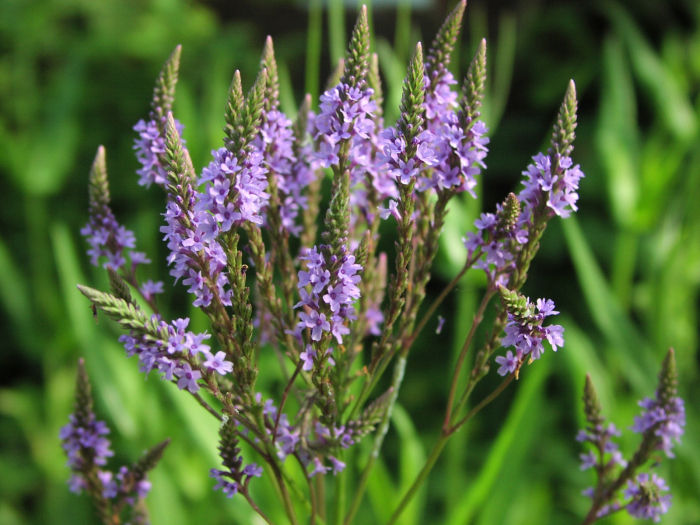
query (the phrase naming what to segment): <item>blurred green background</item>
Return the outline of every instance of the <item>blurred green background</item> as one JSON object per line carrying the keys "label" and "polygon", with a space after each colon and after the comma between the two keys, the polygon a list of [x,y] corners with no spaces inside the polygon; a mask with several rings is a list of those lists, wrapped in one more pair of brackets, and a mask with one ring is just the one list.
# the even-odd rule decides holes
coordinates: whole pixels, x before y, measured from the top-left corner
{"label": "blurred green background", "polygon": [[[524,292],[555,300],[567,343],[556,355],[550,351],[450,442],[429,483],[401,523],[494,524],[567,524],[581,522],[589,501],[579,493],[593,482],[592,473],[579,471],[576,431],[582,425],[581,394],[585,372],[591,372],[608,417],[625,430],[637,412],[636,400],[653,394],[661,359],[670,346],[676,349],[681,394],[689,411],[686,435],[674,461],[664,461],[658,469],[672,487],[673,505],[664,524],[700,524],[700,433],[698,427],[698,290],[700,286],[700,99],[700,4],[691,0],[600,2],[470,0],[453,70],[462,76],[480,37],[488,40],[489,82],[483,117],[492,132],[480,202],[465,199],[452,206],[431,292],[436,294],[464,262],[460,239],[482,206],[488,211],[514,189],[531,156],[546,147],[556,112],[570,77],[577,81],[580,123],[573,157],[587,175],[581,185],[580,211],[574,218],[550,223]],[[196,167],[201,168],[221,142],[225,96],[234,70],[240,68],[246,89],[252,84],[266,34],[272,34],[280,67],[283,109],[292,115],[306,90],[317,95],[340,54],[357,12],[357,2],[268,0],[1,0],[0,5],[0,331],[0,525],[95,523],[88,499],[70,494],[58,433],[72,409],[75,363],[83,355],[94,385],[97,413],[113,430],[114,465],[133,462],[144,449],[169,436],[174,440],[151,478],[155,487],[148,499],[154,525],[256,523],[244,501],[213,492],[208,470],[217,464],[214,420],[170,385],[138,374],[135,362],[124,359],[116,325],[102,316],[97,326],[76,282],[106,289],[105,274],[89,265],[79,230],[87,220],[87,174],[98,145],[106,146],[113,208],[118,220],[136,233],[139,247],[154,260],[141,277],[165,280],[164,310],[171,316],[192,315],[182,287],[171,289],[159,229],[164,199],[158,188],[137,187],[132,125],[148,114],[153,83],[162,64],[176,44],[184,45],[175,108]],[[357,523],[383,523],[439,431],[449,364],[459,350],[478,298],[480,279],[468,277],[443,308],[447,328],[438,336],[427,330],[412,353],[392,430]],[[429,42],[455,1],[373,1],[372,26],[386,90],[388,122],[395,118],[406,61],[416,40]],[[274,494],[263,479],[254,490],[261,507],[276,517]],[[626,433],[621,448],[629,455],[637,444],[636,436]],[[620,513],[602,523],[623,524],[635,521]],[[496,383],[489,376],[475,399]],[[275,366],[263,355],[260,367]]]}

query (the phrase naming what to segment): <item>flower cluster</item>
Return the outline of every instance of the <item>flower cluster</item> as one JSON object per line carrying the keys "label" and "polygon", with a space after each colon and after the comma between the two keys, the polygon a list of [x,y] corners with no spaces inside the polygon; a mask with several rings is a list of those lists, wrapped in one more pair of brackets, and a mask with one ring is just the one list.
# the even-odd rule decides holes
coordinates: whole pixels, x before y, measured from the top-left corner
{"label": "flower cluster", "polygon": [[122,466],[116,474],[103,468],[107,462],[107,458],[114,455],[110,448],[110,441],[105,437],[110,431],[104,422],[97,421],[92,407],[93,403],[90,384],[82,358],[78,364],[75,411],[69,417],[69,423],[62,427],[59,435],[62,441],[62,446],[68,458],[68,465],[73,472],[69,482],[70,490],[77,493],[85,491],[90,495],[105,523],[119,523],[125,507],[130,509],[132,518],[142,515],[140,501],[150,492],[151,484],[146,478],[147,472],[156,465],[169,441],[163,442],[149,450],[135,463],[130,467]]}
{"label": "flower cluster", "polygon": [[[103,266],[118,270],[125,266],[126,260],[124,254],[125,250],[135,248],[136,239],[133,233],[118,223],[110,209],[106,208],[102,213],[91,214],[89,222],[79,232],[86,238],[90,248],[87,252],[93,265],[97,266],[101,257],[105,257],[107,259]],[[131,252],[130,257],[133,267],[142,263],[146,264],[151,261],[141,252]]]}
{"label": "flower cluster", "polygon": [[564,328],[558,325],[541,326],[547,316],[559,314],[554,309],[554,304],[552,300],[538,299],[535,305],[513,292],[508,292],[504,287],[500,286],[499,291],[508,311],[508,319],[505,329],[505,336],[500,343],[505,347],[513,347],[517,350],[514,356],[510,350],[505,357],[501,356],[496,358],[496,362],[501,365],[497,372],[503,376],[518,371],[526,356],[533,360],[539,359],[544,351],[543,340],[547,340],[555,351],[564,344],[563,335]]}
{"label": "flower cluster", "polygon": [[186,330],[190,319],[177,319],[171,325],[161,320],[159,316],[155,315],[151,319],[151,324],[158,326],[158,333],[168,335],[156,340],[150,335],[137,333],[132,330],[129,335],[120,336],[119,341],[123,343],[128,357],[135,355],[139,358],[139,370],[147,374],[154,369],[161,373],[161,378],[168,381],[177,380],[178,389],[186,389],[194,394],[200,389],[198,381],[202,376],[202,369],[225,375],[233,370],[233,364],[227,360],[224,352],[220,351],[215,354],[210,353],[210,346],[202,342],[210,337],[207,333],[195,334]]}
{"label": "flower cluster", "polygon": [[674,396],[666,403],[660,400],[658,394],[655,399],[649,398],[639,401],[638,405],[644,409],[640,416],[636,416],[632,430],[641,434],[653,429],[653,433],[659,438],[658,449],[663,450],[667,457],[675,457],[672,451],[674,441],[680,444],[680,439],[683,434],[686,421],[684,401],[680,397]]}
{"label": "flower cluster", "polygon": [[578,209],[576,205],[578,198],[577,192],[580,179],[584,176],[578,165],[574,166],[571,158],[564,156],[558,157],[557,168],[553,173],[552,168],[552,158],[540,153],[533,158],[534,164],[529,165],[523,173],[526,177],[523,183],[524,187],[518,195],[518,199],[523,205],[523,211],[520,218],[522,224],[530,223],[536,211],[545,206],[550,214],[566,218],[570,216],[571,212]]}
{"label": "flower cluster", "polygon": [[[619,450],[619,445],[612,440],[612,438],[621,436],[621,433],[612,422],[606,426],[599,424],[588,430],[582,430],[576,435],[576,440],[580,442],[589,442],[593,444],[598,452],[591,451],[580,454],[581,464],[581,470],[586,470],[595,467],[601,469],[610,469],[617,465],[625,468],[627,464]],[[585,495],[592,495],[593,488],[586,490]]]}
{"label": "flower cluster", "polygon": [[263,163],[266,169],[276,180],[280,207],[281,227],[293,235],[299,236],[302,226],[295,223],[300,209],[307,208],[306,197],[303,193],[305,188],[315,179],[314,165],[317,161],[310,145],[300,148],[298,160],[293,151],[294,137],[292,129],[292,121],[283,113],[276,109],[263,112],[260,130],[253,143],[256,150],[264,153],[264,159]]}
{"label": "flower cluster", "polygon": [[212,152],[214,159],[203,171],[198,183],[204,186],[204,192],[196,194],[195,212],[209,212],[203,216],[210,221],[214,239],[220,230],[225,233],[245,220],[259,225],[263,223],[263,211],[269,200],[269,195],[265,190],[268,184],[266,177],[267,170],[263,165],[263,155],[255,147],[247,154],[242,162],[232,153],[225,148]]}
{"label": "flower cluster", "polygon": [[628,485],[624,492],[624,496],[632,500],[627,504],[626,509],[631,516],[643,519],[650,519],[655,522],[660,522],[660,516],[668,512],[671,502],[671,495],[661,493],[669,490],[668,486],[665,481],[654,473],[651,476],[646,473],[641,473],[633,480],[628,480]]}
{"label": "flower cluster", "polygon": [[86,460],[92,462],[96,465],[103,466],[107,464],[107,458],[113,456],[114,452],[110,449],[111,443],[105,436],[111,432],[103,421],[96,420],[94,415],[91,411],[86,418],[78,418],[75,413],[69,416],[70,422],[61,428],[59,436],[62,441],[62,447],[68,458],[67,465],[74,473],[69,481],[71,491],[78,493],[87,488],[87,481],[81,473],[87,466]]}
{"label": "flower cluster", "polygon": [[[375,103],[371,98],[374,91],[370,88],[353,87],[344,83],[340,83],[321,95],[320,113],[314,120],[317,133],[314,138],[320,141],[320,150],[318,156],[321,165],[326,168],[339,164],[340,142],[345,141],[352,141],[352,146],[361,144],[359,139],[368,140],[375,127],[375,123],[372,117],[377,108]],[[361,160],[362,156],[350,153],[348,157]]]}
{"label": "flower cluster", "polygon": [[445,69],[439,77],[436,70],[433,74],[433,86],[428,74],[425,75],[426,92],[425,104],[427,129],[426,137],[430,139],[430,147],[435,156],[430,158],[430,170],[425,171],[425,176],[421,176],[416,187],[417,191],[425,191],[432,188],[436,191],[451,189],[456,192],[468,191],[475,199],[474,189],[477,183],[475,176],[481,172],[481,168],[485,168],[484,160],[488,151],[486,146],[490,140],[484,136],[489,130],[480,119],[474,122],[470,120],[462,121],[454,109],[457,105],[457,93],[451,90],[450,85],[457,84],[451,73]]}
{"label": "flower cluster", "polygon": [[[358,273],[363,267],[355,263],[355,255],[344,255],[336,274],[331,274],[322,251],[314,247],[299,258],[306,261],[307,270],[300,270],[298,276],[298,286],[302,300],[295,305],[296,309],[304,306],[304,310],[300,312],[296,335],[300,338],[303,330],[307,328],[311,330],[311,341],[320,341],[324,332],[330,332],[336,339],[339,345],[343,343],[343,336],[350,332],[344,321],[354,321],[356,317],[353,305],[360,296],[360,291],[357,285],[361,279]],[[305,359],[307,364],[316,354],[307,350]]]}
{"label": "flower cluster", "polygon": [[[151,184],[155,183],[160,186],[165,187],[167,180],[167,173],[164,158],[165,150],[166,152],[164,137],[156,120],[151,119],[147,122],[141,119],[133,128],[140,135],[135,141],[134,149],[136,150],[136,157],[143,167],[136,171],[139,177],[138,184],[148,188]],[[179,134],[182,135],[184,127],[179,121],[176,121],[176,126]]]}

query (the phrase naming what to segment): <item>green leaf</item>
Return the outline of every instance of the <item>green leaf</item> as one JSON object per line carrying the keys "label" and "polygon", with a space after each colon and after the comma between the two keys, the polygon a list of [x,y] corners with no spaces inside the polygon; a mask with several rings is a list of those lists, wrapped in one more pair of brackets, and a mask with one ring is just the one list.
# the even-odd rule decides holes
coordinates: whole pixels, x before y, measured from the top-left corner
{"label": "green leaf", "polygon": [[[424,447],[409,415],[401,405],[396,402],[392,412],[391,419],[400,441],[400,493],[406,493],[419,474],[426,460],[426,452]],[[423,485],[414,496],[397,522],[403,525],[412,525],[416,523],[421,523],[422,512],[427,494],[427,486]]]}

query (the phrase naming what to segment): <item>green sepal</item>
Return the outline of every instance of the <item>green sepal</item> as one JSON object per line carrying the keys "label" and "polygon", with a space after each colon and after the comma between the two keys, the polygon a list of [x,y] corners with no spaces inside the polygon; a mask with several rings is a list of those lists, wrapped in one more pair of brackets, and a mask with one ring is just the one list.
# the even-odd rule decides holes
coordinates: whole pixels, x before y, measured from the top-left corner
{"label": "green sepal", "polygon": [[[559,111],[555,125],[553,130],[550,155],[570,156],[573,149],[573,142],[575,138],[575,131],[577,123],[577,106],[576,89],[573,79],[569,84],[562,104]],[[555,166],[553,161],[553,172]]]}
{"label": "green sepal", "polygon": [[495,238],[497,239],[502,238],[514,231],[520,216],[521,210],[520,202],[515,194],[511,192],[504,201],[501,208],[497,213],[497,218],[495,230]]}
{"label": "green sepal", "polygon": [[264,108],[266,112],[276,108],[279,103],[279,82],[278,69],[274,54],[273,40],[270,35],[266,39],[260,64],[261,70],[267,69],[267,78],[265,92]]}
{"label": "green sepal", "polygon": [[89,287],[81,285],[77,285],[80,292],[88,298],[92,303],[103,311],[109,317],[120,324],[125,328],[149,335],[155,340],[167,340],[168,336],[167,332],[161,333],[161,329],[159,324],[155,318],[150,318],[142,311],[132,304],[111,294],[99,291]]}
{"label": "green sepal", "polygon": [[471,62],[466,76],[464,81],[460,103],[460,120],[462,125],[465,130],[469,129],[480,115],[479,109],[482,104],[485,92],[486,72],[486,40],[482,39],[474,56]]}
{"label": "green sepal", "polygon": [[168,438],[146,451],[144,453],[138,461],[133,464],[131,471],[134,477],[134,481],[138,483],[146,477],[147,472],[155,468],[162,457],[164,450],[169,444],[171,440]]}
{"label": "green sepal", "polygon": [[107,172],[106,163],[106,152],[104,146],[99,146],[90,171],[88,183],[89,205],[89,213],[90,217],[95,217],[99,215],[105,215],[109,208],[110,196]]}
{"label": "green sepal", "polygon": [[242,82],[240,72],[241,71],[235,70],[231,85],[229,89],[225,114],[226,126],[222,129],[228,137],[232,135],[236,122],[245,102],[242,89]]}
{"label": "green sepal", "polygon": [[78,363],[76,377],[75,409],[74,413],[75,419],[75,427],[87,428],[94,418],[93,409],[93,400],[89,378],[85,366],[84,358],[79,358]]}
{"label": "green sepal", "polygon": [[401,108],[401,115],[397,127],[399,131],[404,138],[406,145],[406,162],[415,156],[416,152],[415,140],[423,129],[424,117],[424,72],[422,46],[420,42],[417,45],[409,66],[407,76],[404,81]]}
{"label": "green sepal", "polygon": [[431,81],[440,78],[450,62],[450,56],[455,46],[462,22],[463,15],[466,7],[466,0],[461,0],[444,21],[428,51],[425,66],[426,73]]}
{"label": "green sepal", "polygon": [[137,307],[131,295],[129,287],[122,277],[111,267],[107,267],[108,274],[109,278],[110,288],[114,296],[136,306]]}
{"label": "green sepal", "polygon": [[603,424],[605,418],[601,415],[602,409],[597,392],[591,378],[590,374],[587,374],[585,379],[583,399],[584,405],[584,412],[588,423],[592,428],[596,428]]}
{"label": "green sepal", "polygon": [[369,66],[369,50],[370,46],[369,29],[367,14],[367,8],[363,5],[358,16],[355,26],[353,30],[346,55],[343,76],[340,82],[347,84],[351,87],[356,87],[363,88],[366,82]]}
{"label": "green sepal", "polygon": [[174,100],[176,84],[177,84],[180,59],[182,47],[179,44],[173,51],[165,63],[156,81],[153,97],[151,118],[155,120],[162,135],[165,118],[172,110]]}
{"label": "green sepal", "polygon": [[667,407],[671,406],[671,401],[677,394],[677,372],[674,349],[670,348],[665,357],[659,376],[659,382],[657,390],[657,396],[662,406]]}
{"label": "green sepal", "polygon": [[358,419],[348,422],[346,427],[352,430],[354,438],[360,438],[374,430],[376,425],[380,423],[383,416],[392,399],[392,395],[394,388],[390,388],[366,407]]}
{"label": "green sepal", "polygon": [[519,322],[528,320],[530,318],[534,315],[534,307],[525,297],[514,290],[510,290],[502,285],[498,285],[498,290],[501,301],[509,313]]}
{"label": "green sepal", "polygon": [[225,130],[228,136],[224,139],[225,147],[231,152],[240,160],[246,156],[250,145],[257,134],[261,116],[264,105],[267,80],[267,69],[262,69],[258,75],[255,82],[236,117],[235,125],[230,128],[227,126]]}
{"label": "green sepal", "polygon": [[241,450],[238,446],[239,442],[237,426],[236,420],[232,418],[227,418],[221,426],[219,430],[220,442],[218,449],[223,465],[232,472],[239,473],[242,465]]}

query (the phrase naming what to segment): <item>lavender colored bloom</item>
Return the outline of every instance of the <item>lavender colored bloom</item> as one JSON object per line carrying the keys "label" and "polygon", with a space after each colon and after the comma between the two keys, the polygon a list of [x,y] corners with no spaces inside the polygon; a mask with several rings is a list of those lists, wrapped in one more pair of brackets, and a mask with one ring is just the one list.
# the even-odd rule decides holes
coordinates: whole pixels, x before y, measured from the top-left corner
{"label": "lavender colored bloom", "polygon": [[308,477],[310,478],[318,474],[324,474],[330,470],[331,470],[331,467],[325,467],[322,462],[321,458],[315,457],[313,461],[314,468],[308,473]]}
{"label": "lavender colored bloom", "polygon": [[259,466],[255,463],[252,463],[245,466],[243,470],[243,474],[250,477],[261,477],[263,472],[263,468]]}
{"label": "lavender colored bloom", "polygon": [[79,471],[84,465],[85,454],[90,454],[93,458],[95,465],[103,466],[107,463],[107,458],[115,455],[110,448],[111,443],[105,436],[111,432],[103,421],[95,420],[94,414],[90,413],[86,422],[79,422],[73,413],[69,417],[70,422],[61,428],[59,436],[62,441],[62,447],[68,458],[67,464],[73,471]]}
{"label": "lavender colored bloom", "polygon": [[380,218],[385,221],[390,215],[394,217],[398,222],[401,218],[400,212],[398,210],[398,202],[392,198],[389,202],[389,206],[390,207],[386,208],[379,206],[378,209],[380,212]]}
{"label": "lavender colored bloom", "polygon": [[514,357],[513,352],[508,351],[505,357],[503,356],[497,356],[495,360],[497,364],[501,365],[497,371],[498,375],[504,376],[514,372],[519,368],[520,364],[520,359],[522,354],[519,350]]}
{"label": "lavender colored bloom", "polygon": [[175,376],[179,378],[177,385],[180,390],[185,389],[189,390],[191,393],[195,393],[199,390],[199,386],[197,380],[201,378],[201,373],[198,371],[191,368],[190,364],[186,362],[182,362],[179,367],[175,369]]}
{"label": "lavender colored bloom", "polygon": [[438,324],[435,333],[439,335],[441,332],[445,323],[445,318],[441,316],[438,316]]}
{"label": "lavender colored bloom", "polygon": [[160,294],[164,292],[163,286],[163,282],[159,281],[155,282],[151,280],[148,280],[141,285],[140,290],[146,300],[149,301],[153,299],[156,294]]}
{"label": "lavender colored bloom", "polygon": [[[107,259],[103,266],[118,270],[126,264],[125,249],[134,249],[136,240],[134,234],[119,224],[108,206],[104,206],[102,210],[91,210],[91,215],[88,224],[79,231],[86,239],[90,247],[88,254],[93,265],[97,266],[99,259],[103,257]],[[134,265],[138,264],[138,257],[133,261]],[[135,252],[131,252],[132,260]]]}
{"label": "lavender colored bloom", "polygon": [[639,433],[643,433],[650,429],[655,428],[654,434],[660,438],[658,448],[666,453],[667,457],[675,457],[672,451],[673,445],[673,441],[680,444],[680,439],[683,434],[686,421],[684,402],[682,399],[676,396],[671,399],[668,405],[664,406],[658,398],[658,392],[656,399],[646,398],[638,403],[643,409],[642,415],[635,417],[634,424],[632,430]]}
{"label": "lavender colored bloom", "polygon": [[[149,187],[153,182],[161,186],[165,186],[167,179],[167,174],[164,161],[165,147],[164,137],[160,133],[158,123],[154,120],[145,121],[141,120],[132,128],[139,133],[139,138],[135,139],[135,143],[134,147],[138,161],[142,164],[142,168],[136,171],[140,177],[138,183],[143,186]],[[184,127],[177,119],[175,123],[178,134],[181,135]]]}
{"label": "lavender colored bloom", "polygon": [[279,202],[279,212],[283,228],[297,237],[303,228],[295,222],[300,210],[307,207],[306,198],[302,193],[305,188],[314,180],[317,161],[313,155],[312,149],[308,146],[300,148],[299,157],[295,156],[293,149],[293,139],[292,122],[281,112],[276,109],[262,112],[260,132],[252,143],[259,151],[264,153],[263,163],[269,174],[275,177]]}
{"label": "lavender colored bloom", "polygon": [[349,333],[349,329],[345,323],[356,319],[352,305],[360,296],[360,291],[357,285],[361,277],[356,273],[362,270],[361,266],[355,263],[355,257],[351,255],[345,255],[335,276],[327,268],[326,257],[315,247],[307,250],[299,258],[307,262],[307,270],[300,270],[298,274],[298,287],[300,291],[301,301],[294,307],[308,306],[311,312],[299,312],[300,321],[297,326],[298,333],[310,327],[312,341],[320,341],[324,332],[330,332],[341,345],[343,336]]}
{"label": "lavender colored bloom", "polygon": [[533,162],[523,174],[527,179],[523,182],[524,188],[517,197],[523,204],[523,211],[520,218],[522,224],[530,220],[533,212],[543,204],[548,208],[551,215],[558,215],[566,219],[572,212],[577,210],[576,203],[578,199],[577,189],[580,180],[584,175],[580,170],[578,165],[574,166],[572,160],[568,157],[560,157],[557,173],[552,173],[552,163],[549,157],[540,153],[533,158]]}
{"label": "lavender colored bloom", "polygon": [[643,519],[650,519],[655,522],[660,522],[660,516],[668,512],[671,504],[671,495],[661,493],[669,490],[668,486],[665,481],[654,473],[650,476],[646,473],[641,473],[633,480],[628,480],[628,485],[624,492],[625,497],[633,499],[627,504],[626,509],[631,516]]}
{"label": "lavender colored bloom", "polygon": [[[564,344],[563,335],[564,328],[559,325],[541,326],[545,317],[558,314],[554,309],[554,304],[551,300],[537,299],[537,314],[532,313],[519,318],[508,312],[508,322],[504,330],[506,335],[501,342],[504,347],[514,346],[523,355],[531,355],[532,359],[539,359],[544,349],[542,342],[546,339],[555,351]],[[529,312],[534,312],[534,308],[528,299],[527,306]]]}
{"label": "lavender colored bloom", "polygon": [[311,371],[313,367],[313,359],[316,355],[316,352],[310,344],[306,346],[306,350],[300,354],[300,358],[303,363],[303,367],[301,368],[305,371]]}
{"label": "lavender colored bloom", "polygon": [[234,481],[230,481],[222,477],[228,472],[216,469],[210,469],[210,477],[213,477],[218,483],[212,488],[215,490],[221,489],[223,493],[228,497],[226,498],[232,498],[238,491],[238,484]]}
{"label": "lavender colored bloom", "polygon": [[109,499],[116,497],[118,493],[119,489],[117,482],[113,478],[113,473],[109,471],[98,471],[98,476],[103,486],[103,497]]}
{"label": "lavender colored bloom", "polygon": [[208,352],[206,361],[204,361],[203,365],[216,372],[222,375],[232,372],[233,368],[233,363],[225,360],[226,355],[222,350],[213,355]]}
{"label": "lavender colored bloom", "polygon": [[329,455],[328,458],[332,464],[333,474],[336,475],[341,472],[345,469],[346,465],[345,463],[332,456]]}

